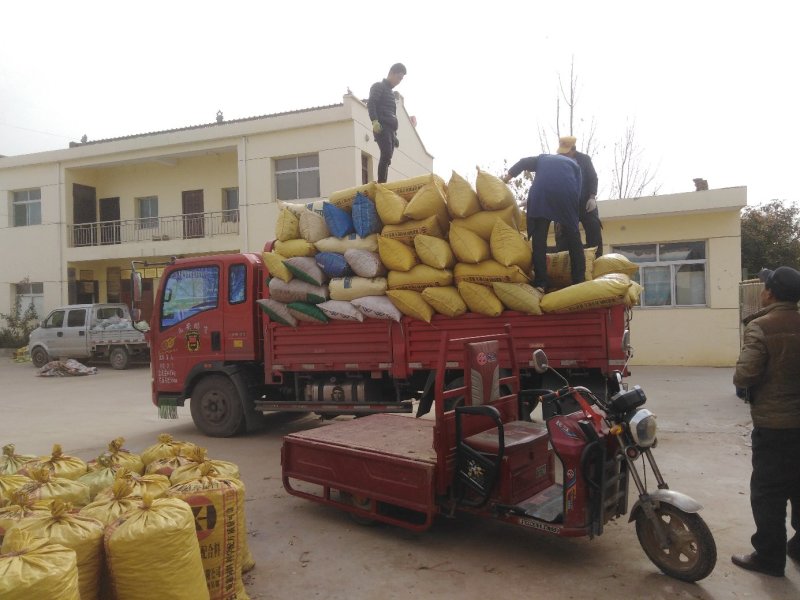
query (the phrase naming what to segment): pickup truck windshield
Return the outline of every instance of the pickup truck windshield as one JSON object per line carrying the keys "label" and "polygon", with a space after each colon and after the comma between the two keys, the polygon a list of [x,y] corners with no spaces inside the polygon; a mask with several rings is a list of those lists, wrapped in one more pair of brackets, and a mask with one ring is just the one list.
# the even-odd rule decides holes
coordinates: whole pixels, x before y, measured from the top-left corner
{"label": "pickup truck windshield", "polygon": [[201,312],[218,307],[219,296],[219,266],[204,266],[177,270],[170,273],[165,284],[160,313],[160,328],[164,329],[189,318]]}

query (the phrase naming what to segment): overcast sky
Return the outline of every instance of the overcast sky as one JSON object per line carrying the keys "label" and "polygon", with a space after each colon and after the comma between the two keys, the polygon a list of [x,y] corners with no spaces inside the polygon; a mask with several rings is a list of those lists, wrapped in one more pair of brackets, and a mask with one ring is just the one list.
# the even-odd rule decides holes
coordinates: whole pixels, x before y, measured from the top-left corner
{"label": "overcast sky", "polygon": [[601,178],[601,197],[609,192],[613,147],[629,122],[634,122],[644,165],[656,171],[661,193],[691,191],[695,176],[707,179],[711,188],[747,186],[750,205],[776,199],[800,201],[795,151],[800,135],[796,19],[787,12],[791,2],[620,2],[527,2],[523,0],[362,2],[308,0],[301,2],[192,1],[74,2],[30,0],[3,4],[0,40],[0,155],[14,155],[67,147],[70,140],[105,138],[212,122],[220,108],[227,120],[337,103],[348,88],[365,99],[372,83],[384,77],[391,63],[403,61],[409,72],[398,88],[428,150],[434,157],[434,171],[448,180],[452,168],[473,180],[475,164],[498,170],[504,161],[540,153],[538,127],[553,128],[558,74],[567,79],[572,55],[579,86],[577,117],[596,122],[594,162]]}

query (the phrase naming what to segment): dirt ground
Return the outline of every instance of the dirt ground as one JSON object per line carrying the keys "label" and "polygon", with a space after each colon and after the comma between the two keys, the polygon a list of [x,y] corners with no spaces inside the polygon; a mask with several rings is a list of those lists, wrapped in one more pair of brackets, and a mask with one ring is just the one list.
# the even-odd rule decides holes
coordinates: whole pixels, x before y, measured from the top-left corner
{"label": "dirt ground", "polygon": [[648,408],[658,415],[660,436],[655,455],[671,488],[689,494],[704,505],[703,516],[715,536],[719,558],[713,574],[697,584],[683,583],[662,575],[639,548],[633,525],[622,520],[609,524],[604,535],[593,540],[553,538],[490,521],[467,517],[438,520],[430,531],[418,534],[387,526],[364,527],[355,524],[342,512],[287,495],[280,479],[280,448],[283,434],[323,425],[314,415],[271,415],[265,432],[233,439],[209,439],[196,432],[187,407],[179,409],[178,420],[160,420],[150,401],[150,373],[146,366],[119,372],[100,364],[97,376],[38,379],[31,364],[18,364],[0,357],[0,444],[15,443],[19,453],[49,454],[53,442],[62,444],[65,452],[87,460],[96,457],[114,437],[125,436],[127,448],[138,452],[153,443],[160,432],[207,447],[210,456],[238,463],[247,489],[247,516],[250,546],[258,566],[245,577],[251,599],[379,599],[434,598],[438,599],[519,598],[578,599],[613,597],[644,599],[800,599],[800,565],[789,560],[784,580],[742,571],[730,563],[731,553],[749,552],[752,523],[748,497],[750,462],[748,409],[732,392],[731,369],[636,367],[628,383],[641,385],[648,395]]}

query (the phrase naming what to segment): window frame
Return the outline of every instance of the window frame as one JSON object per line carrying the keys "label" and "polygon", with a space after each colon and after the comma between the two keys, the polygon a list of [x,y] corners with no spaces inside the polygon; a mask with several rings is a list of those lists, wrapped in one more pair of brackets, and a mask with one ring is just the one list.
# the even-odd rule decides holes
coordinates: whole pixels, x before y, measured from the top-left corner
{"label": "window frame", "polygon": [[23,314],[27,311],[28,307],[33,304],[38,320],[43,319],[44,311],[44,286],[43,282],[25,282],[15,284],[14,288],[15,302],[18,298],[20,302],[19,306]]}
{"label": "window frame", "polygon": [[[237,187],[222,188],[222,223],[235,223],[239,222],[239,188]],[[231,197],[230,193],[234,191],[236,192],[235,208],[230,208],[231,201]]]}
{"label": "window frame", "polygon": [[[140,230],[149,229],[157,229],[159,225],[159,218],[158,214],[159,210],[159,197],[155,195],[136,197],[136,210],[137,214],[136,229]],[[144,201],[154,201],[155,207],[155,216],[149,215],[145,217],[142,216],[142,205]]]}
{"label": "window frame", "polygon": [[[42,224],[42,209],[41,188],[35,187],[12,191],[11,200],[11,223],[12,227],[22,227],[40,225]],[[31,221],[31,206],[38,206],[38,220]],[[24,207],[25,223],[17,223],[17,215]],[[38,198],[31,198],[31,192],[38,192]],[[25,199],[19,198],[23,194],[27,195]]]}
{"label": "window frame", "polygon": [[[282,157],[277,157],[273,159],[274,180],[275,190],[275,196],[278,201],[299,201],[320,198],[321,190],[319,153],[308,153]],[[295,177],[294,185],[295,197],[291,198],[281,198],[279,192],[279,184],[278,179],[280,175],[284,175],[294,173]],[[302,173],[312,173],[316,172],[316,195],[301,196],[300,177]],[[316,165],[312,167],[300,167],[300,160],[308,157],[316,157]],[[295,160],[295,167],[291,169],[279,169],[279,162],[288,160]]]}

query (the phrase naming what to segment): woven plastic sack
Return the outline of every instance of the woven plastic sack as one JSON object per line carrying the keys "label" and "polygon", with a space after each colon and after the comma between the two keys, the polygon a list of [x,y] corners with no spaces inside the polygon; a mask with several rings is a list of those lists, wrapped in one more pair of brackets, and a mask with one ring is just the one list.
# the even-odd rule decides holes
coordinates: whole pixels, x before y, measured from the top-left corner
{"label": "woven plastic sack", "polygon": [[407,220],[404,215],[404,211],[408,201],[389,189],[383,184],[376,184],[376,197],[375,202],[378,215],[381,221],[385,225],[397,225]]}
{"label": "woven plastic sack", "polygon": [[[548,289],[560,289],[572,285],[571,268],[571,263],[568,250],[560,252],[547,254],[547,267]],[[585,267],[585,281],[592,280],[593,264],[595,257],[596,248],[584,249]]]}
{"label": "woven plastic sack", "polygon": [[284,263],[287,258],[275,252],[265,252],[261,254],[264,262],[270,275],[278,278],[288,283],[293,277],[292,273],[291,273]]}
{"label": "woven plastic sack", "polygon": [[34,537],[45,539],[52,543],[61,545],[75,551],[77,560],[78,580],[81,600],[100,600],[100,585],[104,561],[103,546],[104,524],[98,520],[84,515],[70,513],[71,506],[59,500],[53,500],[50,514],[30,518],[23,521],[16,528]]}
{"label": "woven plastic sack", "polygon": [[456,225],[464,227],[477,234],[484,240],[489,241],[496,221],[500,219],[511,227],[518,228],[518,209],[515,205],[499,210],[489,211],[483,210],[466,218],[452,219],[451,227]]}
{"label": "woven plastic sack", "polygon": [[449,213],[452,218],[463,218],[468,217],[480,211],[481,207],[476,193],[468,181],[453,171],[447,187],[447,206]]}
{"label": "woven plastic sack", "polygon": [[112,590],[117,600],[152,600],[156,589],[159,600],[206,600],[210,598],[196,534],[196,524],[192,509],[185,501],[173,498],[153,499],[147,495],[130,511],[106,528],[104,543]]}
{"label": "woven plastic sack", "polygon": [[86,473],[88,469],[86,463],[79,458],[64,454],[60,444],[54,444],[51,456],[42,456],[25,464],[20,471],[23,474],[28,474],[33,469],[37,469],[43,467],[47,469],[56,477],[70,479],[77,479],[82,475]]}
{"label": "woven plastic sack", "polygon": [[317,253],[317,249],[316,245],[302,239],[292,239],[294,240],[282,241],[276,241],[274,245],[274,251],[286,258],[290,258],[298,256],[313,256]]}
{"label": "woven plastic sack", "polygon": [[192,462],[187,456],[194,448],[181,448],[174,451],[172,455],[169,455],[148,464],[146,468],[146,474],[159,474],[169,477],[174,469]]}
{"label": "woven plastic sack", "polygon": [[50,543],[47,539],[35,538],[25,531],[13,530],[6,537],[0,550],[0,599],[5,600],[81,600],[78,582],[77,558],[75,551],[58,544]]}
{"label": "woven plastic sack", "polygon": [[331,300],[317,305],[329,319],[347,321],[363,322],[364,318],[363,313],[354,306],[349,301]]}
{"label": "woven plastic sack", "polygon": [[12,528],[24,520],[37,516],[46,515],[50,513],[50,501],[36,501],[27,494],[17,491],[10,494],[8,502],[5,506],[0,506],[0,545],[2,545],[5,534]]}
{"label": "woven plastic sack", "polygon": [[133,490],[132,485],[123,479],[117,479],[109,490],[101,492],[97,495],[95,500],[80,509],[79,514],[97,519],[107,526],[118,518],[132,509],[141,501],[141,496],[132,494]]}
{"label": "woven plastic sack", "polygon": [[0,506],[2,505],[2,501],[10,498],[12,493],[18,490],[25,485],[31,482],[31,479],[27,476],[16,473],[4,475],[0,473]]}
{"label": "woven plastic sack", "polygon": [[269,286],[270,297],[274,300],[286,303],[296,301],[308,302],[314,304],[322,302],[328,299],[328,290],[326,286],[316,286],[306,282],[298,280],[293,280],[289,282],[285,282],[279,279],[274,278],[269,281]]}
{"label": "woven plastic sack", "polygon": [[371,199],[375,199],[377,191],[375,182],[371,182],[363,185],[334,192],[328,198],[329,203],[343,210],[350,210],[358,194],[364,195]]}
{"label": "woven plastic sack", "polygon": [[91,501],[89,485],[78,481],[55,476],[45,465],[37,468],[31,468],[28,472],[31,481],[20,488],[17,492],[26,494],[35,500],[46,500],[58,498],[72,504],[76,507],[83,507]]}
{"label": "woven plastic sack", "polygon": [[631,261],[622,254],[615,253],[611,253],[600,256],[594,259],[592,271],[593,279],[602,276],[612,273],[621,273],[630,276],[635,275],[639,271],[639,266]]}
{"label": "woven plastic sack", "polygon": [[445,192],[442,186],[435,182],[431,182],[420,188],[407,205],[404,211],[404,216],[413,220],[422,220],[432,216],[436,217],[441,231],[446,232],[449,227],[449,214],[447,210]]}
{"label": "woven plastic sack", "polygon": [[2,447],[2,454],[0,457],[0,475],[14,474],[27,462],[37,459],[37,456],[33,455],[15,454],[15,444],[8,444]]}
{"label": "woven plastic sack", "polygon": [[348,277],[346,278],[336,278],[331,280],[329,284],[330,296],[331,300],[337,300],[348,301],[365,296],[377,296],[384,295],[387,289],[387,279],[382,277],[371,278],[371,279],[359,277]]}
{"label": "woven plastic sack", "polygon": [[320,214],[311,210],[305,210],[300,214],[299,221],[299,233],[302,238],[307,241],[313,243],[330,236],[331,234],[324,217]]}
{"label": "woven plastic sack", "polygon": [[288,208],[282,208],[279,212],[277,217],[275,230],[276,234],[276,239],[283,242],[299,238],[299,221],[298,217],[293,211]]}
{"label": "woven plastic sack", "polygon": [[344,258],[352,270],[355,275],[368,278],[386,276],[386,268],[382,263],[378,252],[373,252],[365,250],[353,249],[348,249],[344,254]]}
{"label": "woven plastic sack", "polygon": [[343,238],[329,237],[319,241],[315,245],[319,252],[334,252],[343,254],[349,249],[360,249],[372,251],[377,251],[377,235],[375,234],[362,238],[354,233]]}
{"label": "woven plastic sack", "polygon": [[366,196],[358,193],[352,205],[352,218],[355,231],[359,236],[364,237],[373,234],[379,233],[383,225],[379,216],[374,202]]}
{"label": "woven plastic sack", "polygon": [[630,307],[639,305],[641,295],[645,289],[640,284],[634,281],[631,281],[631,285],[626,296],[625,301],[626,306]]}
{"label": "woven plastic sack", "polygon": [[541,315],[542,311],[540,307],[540,302],[542,294],[530,285],[525,283],[515,283],[493,282],[492,288],[496,295],[507,309],[527,314],[536,315]]}
{"label": "woven plastic sack", "polygon": [[430,323],[435,311],[423,298],[420,292],[409,290],[389,290],[386,295],[392,302],[404,315]]}
{"label": "woven plastic sack", "polygon": [[386,188],[394,192],[403,198],[409,201],[425,185],[431,183],[436,183],[445,189],[446,187],[444,180],[436,174],[429,174],[417,176],[411,178],[389,182],[385,184]]}
{"label": "woven plastic sack", "polygon": [[435,269],[426,265],[419,264],[407,272],[394,271],[390,271],[388,275],[388,288],[391,290],[412,290],[420,292],[424,289],[430,287],[434,287],[451,286],[453,282],[453,276],[452,271],[444,269]]}
{"label": "woven plastic sack", "polygon": [[172,485],[192,480],[202,476],[202,472],[205,467],[213,468],[217,477],[241,480],[239,468],[235,463],[228,461],[208,458],[207,449],[196,445],[187,455],[190,462],[174,470],[170,476],[170,481]]}
{"label": "woven plastic sack", "polygon": [[[110,442],[107,447],[107,451],[111,458],[112,464],[118,467],[123,467],[135,472],[142,474],[145,467],[140,455],[131,452],[123,447],[125,440],[123,437],[117,437]],[[97,459],[87,462],[87,467],[90,471],[97,467],[99,463]]]}
{"label": "woven plastic sack", "polygon": [[400,321],[402,314],[386,296],[365,296],[367,297],[357,298],[351,301],[351,304],[357,308],[365,317],[386,320]]}
{"label": "woven plastic sack", "polygon": [[457,289],[453,286],[447,286],[443,287],[433,287],[425,288],[422,292],[422,298],[438,313],[450,317],[457,317],[467,312],[467,306]]}
{"label": "woven plastic sack", "polygon": [[268,316],[270,320],[279,324],[293,327],[297,327],[297,320],[288,309],[287,303],[282,302],[272,299],[258,299],[256,302],[263,312]]}
{"label": "woven plastic sack", "polygon": [[111,486],[99,492],[95,497],[95,501],[108,500],[113,500],[118,492],[114,487],[117,481],[121,481],[131,487],[128,496],[142,497],[149,494],[155,498],[162,497],[171,483],[170,478],[166,475],[155,473],[142,475],[121,468],[117,473],[114,481]]}
{"label": "woven plastic sack", "polygon": [[494,226],[490,241],[491,254],[493,259],[505,266],[518,265],[524,272],[530,272],[532,261],[531,244],[524,239],[518,231],[505,223],[501,220],[497,220]]}
{"label": "woven plastic sack", "polygon": [[436,237],[421,234],[414,237],[414,248],[417,255],[422,263],[436,269],[452,269],[456,263],[456,259],[450,245],[447,241]]}
{"label": "woven plastic sack", "polygon": [[378,251],[382,264],[390,271],[409,271],[420,262],[414,248],[398,240],[382,236],[378,236]]}
{"label": "woven plastic sack", "polygon": [[188,450],[195,445],[187,442],[174,440],[171,434],[162,433],[158,435],[157,443],[145,449],[141,454],[141,458],[146,466],[156,460],[173,455],[176,449],[180,450],[184,449]]}
{"label": "woven plastic sack", "polygon": [[471,312],[493,317],[499,316],[503,311],[503,304],[490,288],[484,285],[467,282],[462,282],[458,284],[458,291]]}
{"label": "woven plastic sack", "polygon": [[629,289],[631,285],[629,279],[627,282],[618,275],[612,274],[588,281],[572,285],[566,288],[546,294],[540,304],[542,311],[546,313],[564,313],[611,306],[618,304],[624,304]]}
{"label": "woven plastic sack", "polygon": [[351,214],[329,203],[323,204],[323,212],[325,221],[332,236],[340,238],[352,233],[355,231]]}
{"label": "woven plastic sack", "polygon": [[513,193],[506,183],[499,178],[478,168],[477,170],[476,187],[477,194],[480,205],[486,210],[492,211],[514,206],[516,202]]}
{"label": "woven plastic sack", "polygon": [[294,257],[286,259],[285,265],[296,279],[309,283],[315,286],[321,286],[327,282],[328,278],[320,267],[316,261],[316,257]]}
{"label": "woven plastic sack", "polygon": [[319,309],[317,305],[300,302],[291,302],[286,305],[289,314],[295,318],[299,322],[301,321],[315,323],[327,323],[329,319],[327,317],[324,312]]}
{"label": "woven plastic sack", "polygon": [[489,243],[472,230],[454,223],[450,231],[449,239],[451,248],[458,262],[472,264],[477,264],[491,258],[491,251]]}
{"label": "woven plastic sack", "polygon": [[113,464],[112,458],[108,452],[105,452],[97,458],[93,469],[86,474],[80,477],[78,481],[89,486],[90,492],[90,500],[94,500],[98,493],[106,489],[111,487],[116,479],[117,471],[122,468]]}
{"label": "woven plastic sack", "polygon": [[328,278],[333,277],[343,277],[353,275],[353,272],[344,255],[339,253],[327,252],[320,252],[315,257],[317,265]]}
{"label": "woven plastic sack", "polygon": [[529,283],[529,277],[517,266],[511,266],[507,267],[492,259],[476,264],[457,263],[454,269],[454,279],[455,283],[466,282],[476,283],[484,285],[490,285],[495,282],[524,283]]}
{"label": "woven plastic sack", "polygon": [[413,245],[413,240],[416,235],[421,234],[430,235],[435,237],[444,238],[444,236],[438,220],[435,215],[421,220],[413,221],[409,221],[396,225],[384,225],[381,233],[382,237],[398,240],[410,246]]}

